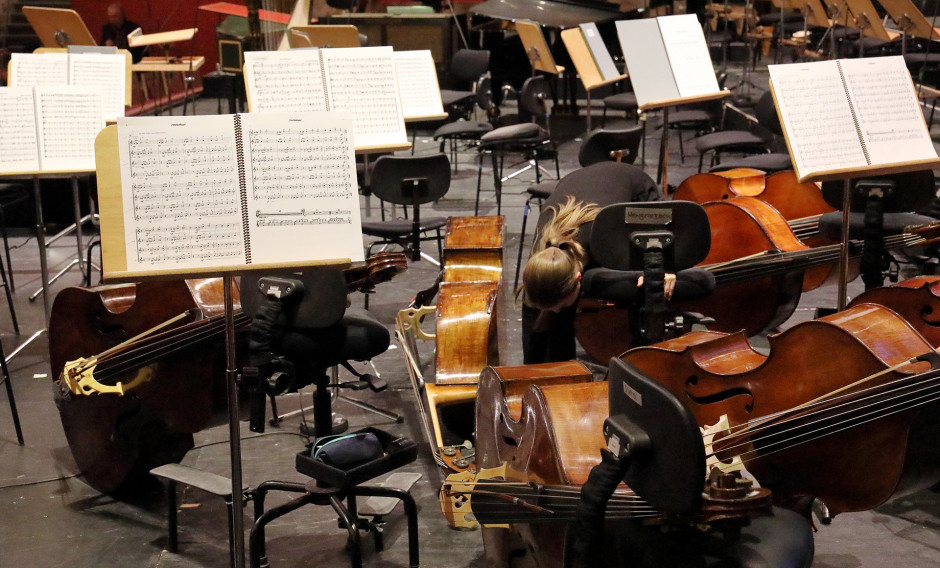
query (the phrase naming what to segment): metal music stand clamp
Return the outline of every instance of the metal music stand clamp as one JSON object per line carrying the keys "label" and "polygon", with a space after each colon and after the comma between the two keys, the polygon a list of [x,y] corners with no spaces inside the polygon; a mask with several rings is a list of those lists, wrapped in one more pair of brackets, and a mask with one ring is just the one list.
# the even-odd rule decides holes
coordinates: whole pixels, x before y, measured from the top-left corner
{"label": "metal music stand clamp", "polygon": [[643,273],[643,304],[640,317],[641,337],[644,342],[653,343],[689,331],[693,323],[709,321],[697,314],[679,314],[671,321],[667,321],[664,291],[665,272],[673,273],[694,267],[706,257],[710,248],[710,230],[707,215],[700,205],[686,201],[663,201],[658,202],[613,204],[598,212],[591,233],[591,251],[595,261],[603,267],[610,269]]}

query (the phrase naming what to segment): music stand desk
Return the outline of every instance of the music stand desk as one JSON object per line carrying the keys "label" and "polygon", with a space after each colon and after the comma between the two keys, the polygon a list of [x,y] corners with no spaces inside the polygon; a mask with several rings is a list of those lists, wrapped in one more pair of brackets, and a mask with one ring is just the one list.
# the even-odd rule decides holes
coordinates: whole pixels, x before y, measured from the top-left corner
{"label": "music stand desk", "polygon": [[191,40],[199,28],[191,28],[133,36],[128,36],[128,45],[131,47],[140,47],[152,45],[164,45],[178,42]]}
{"label": "music stand desk", "polygon": [[930,22],[911,0],[878,0],[891,18],[905,34],[929,40],[940,40],[940,29],[934,27]]}
{"label": "music stand desk", "polygon": [[609,79],[604,78],[584,37],[582,30],[578,27],[561,30],[561,37],[577,72],[581,79],[586,95],[586,118],[587,130],[591,130],[591,114],[592,110],[591,91],[597,88],[616,83],[629,77],[625,73]]}
{"label": "music stand desk", "polygon": [[[168,57],[150,56],[144,58],[139,62],[132,65],[132,70],[136,72],[151,72],[160,74],[164,95],[167,99],[168,110],[172,108],[169,84],[166,78],[166,73],[179,73],[182,77],[185,73],[199,69],[205,64],[205,56]],[[188,87],[184,77],[183,84],[185,96],[183,114],[185,114],[185,107],[190,95],[190,87]],[[146,91],[146,82],[144,82],[145,90],[145,95],[150,96]]]}
{"label": "music stand desk", "polygon": [[[64,47],[68,45],[98,46],[97,42],[91,34],[81,17],[75,10],[29,6],[24,6],[22,10],[23,14],[27,19],[41,41],[44,47]],[[56,36],[60,33],[65,35],[61,43]]]}
{"label": "music stand desk", "polygon": [[[332,48],[361,47],[358,29],[353,25],[312,25],[310,26],[296,26],[288,28],[291,47],[309,47]],[[305,38],[308,45],[296,45],[294,41],[299,36]]]}

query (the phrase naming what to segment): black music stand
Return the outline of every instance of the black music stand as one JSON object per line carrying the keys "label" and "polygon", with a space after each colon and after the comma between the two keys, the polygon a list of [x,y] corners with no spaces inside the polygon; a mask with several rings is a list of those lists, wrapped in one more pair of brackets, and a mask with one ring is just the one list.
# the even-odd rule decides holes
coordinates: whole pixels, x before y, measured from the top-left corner
{"label": "black music stand", "polygon": [[12,388],[11,379],[7,364],[7,359],[1,343],[0,344],[0,372],[2,372],[2,376],[0,376],[0,381],[4,382],[9,402],[16,434],[19,445],[24,445],[24,440],[17,410],[15,400],[14,393]]}

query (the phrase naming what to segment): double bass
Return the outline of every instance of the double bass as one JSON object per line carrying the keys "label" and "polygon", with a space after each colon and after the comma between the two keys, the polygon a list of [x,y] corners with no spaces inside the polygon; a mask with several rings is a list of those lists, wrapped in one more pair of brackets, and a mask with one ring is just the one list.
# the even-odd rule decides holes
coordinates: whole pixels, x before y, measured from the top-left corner
{"label": "double bass", "polygon": [[[179,461],[193,445],[193,434],[207,427],[215,417],[223,416],[226,404],[224,329],[224,297],[221,279],[193,279],[64,289],[56,296],[50,317],[49,332],[50,360],[55,378],[55,400],[69,446],[85,481],[100,492],[115,492],[126,482],[160,465]],[[250,321],[240,310],[235,322],[238,330],[246,329]]]}

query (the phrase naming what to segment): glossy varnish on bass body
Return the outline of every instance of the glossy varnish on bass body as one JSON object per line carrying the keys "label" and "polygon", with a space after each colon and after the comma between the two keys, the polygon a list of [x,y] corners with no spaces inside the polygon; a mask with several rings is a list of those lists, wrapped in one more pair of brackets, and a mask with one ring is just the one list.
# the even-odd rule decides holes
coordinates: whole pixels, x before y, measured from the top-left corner
{"label": "glossy varnish on bass body", "polygon": [[622,357],[662,383],[688,405],[701,424],[713,424],[726,415],[732,428],[721,441],[726,455],[739,455],[751,473],[778,498],[788,502],[815,496],[825,501],[832,513],[871,509],[896,496],[929,486],[940,480],[940,453],[934,443],[940,432],[936,401],[940,395],[940,380],[925,362],[910,363],[911,359],[933,351],[931,345],[897,314],[879,305],[862,304],[832,316],[802,323],[782,333],[769,336],[770,354],[766,357],[754,351],[741,334],[670,342],[631,350]]}
{"label": "glossy varnish on bass body", "polygon": [[[206,427],[215,416],[221,416],[226,406],[223,287],[221,279],[197,279],[83,288],[64,288],[55,299],[49,325],[50,360],[57,383],[56,400],[69,446],[86,482],[104,493],[116,489],[135,473],[146,473],[152,467],[180,460],[193,445],[192,434]],[[112,393],[75,394],[66,386],[62,373],[67,361],[96,358],[94,366],[83,371],[105,385],[138,381],[132,390],[121,395]],[[181,320],[161,331],[148,334],[149,330],[181,315]],[[249,323],[243,315],[236,321],[240,329]],[[147,334],[126,345],[119,345],[141,334]]]}

